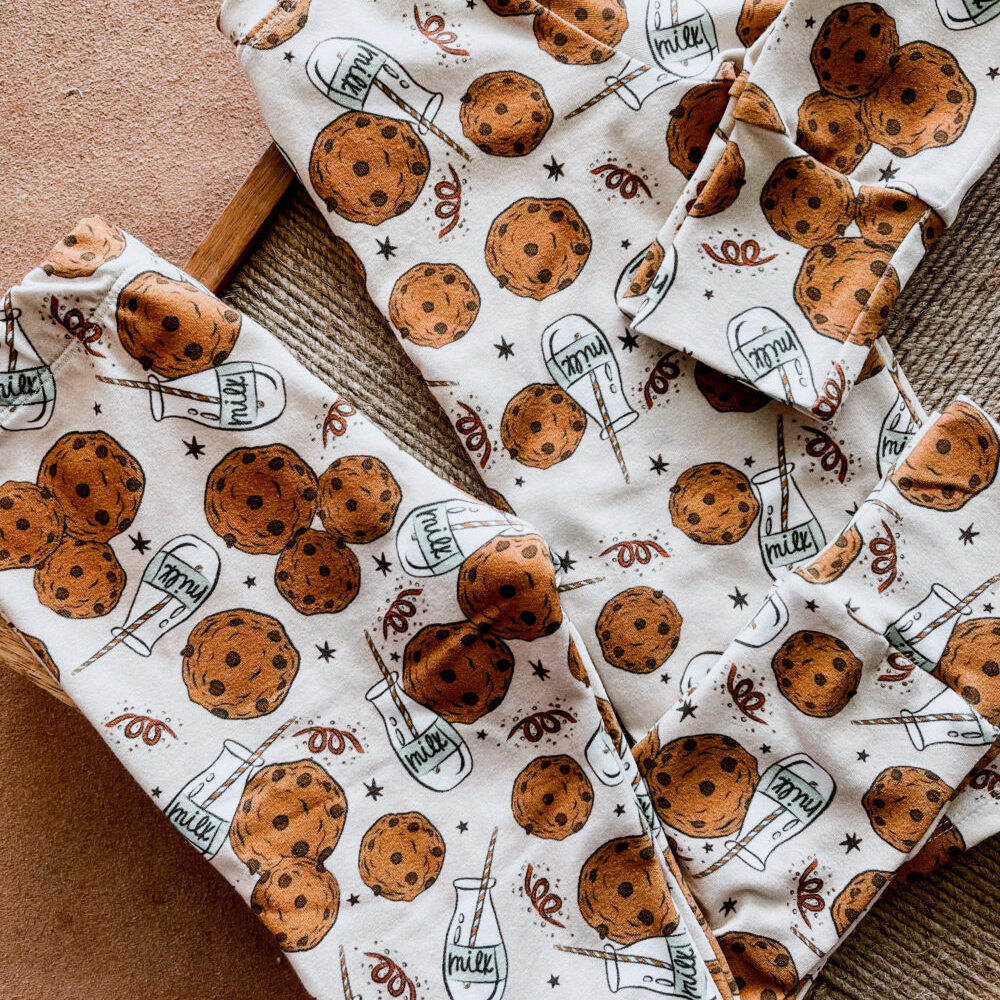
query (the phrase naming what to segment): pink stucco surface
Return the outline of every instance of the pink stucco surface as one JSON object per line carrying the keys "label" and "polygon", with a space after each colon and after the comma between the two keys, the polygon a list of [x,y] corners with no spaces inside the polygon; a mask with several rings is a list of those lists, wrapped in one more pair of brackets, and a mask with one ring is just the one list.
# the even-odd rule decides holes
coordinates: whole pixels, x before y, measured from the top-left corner
{"label": "pink stucco surface", "polygon": [[143,240],[171,260],[183,264],[268,144],[267,134],[231,46],[216,29],[217,2],[207,0],[5,0],[0,10],[0,289],[14,283],[82,214],[100,214]]}

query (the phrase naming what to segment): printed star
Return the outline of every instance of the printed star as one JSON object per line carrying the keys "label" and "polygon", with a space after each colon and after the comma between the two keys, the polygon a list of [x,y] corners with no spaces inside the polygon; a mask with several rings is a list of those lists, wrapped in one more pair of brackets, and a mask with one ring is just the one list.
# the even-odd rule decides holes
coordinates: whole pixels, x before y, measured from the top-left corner
{"label": "printed star", "polygon": [[737,902],[734,898],[730,898],[725,901],[720,909],[725,916],[736,912]]}
{"label": "printed star", "polygon": [[520,476],[515,479],[515,485],[519,487],[524,485],[525,480]]}
{"label": "printed star", "polygon": [[391,568],[392,564],[385,556],[383,552],[379,557],[373,556],[372,557],[376,564],[376,568],[383,576],[387,575]]}
{"label": "printed star", "polygon": [[554,988],[560,984],[559,977],[552,974],[548,980],[550,987]]}
{"label": "printed star", "polygon": [[567,573],[573,569],[577,560],[571,559],[568,549],[563,555],[557,555],[556,557],[560,570]]}
{"label": "printed star", "polygon": [[989,79],[994,80],[1000,75],[1000,68],[994,67],[990,67],[986,75],[987,75]]}
{"label": "printed star", "polygon": [[618,804],[615,808],[615,814],[620,817],[620,816],[624,815],[625,809],[624,805]]}
{"label": "printed star", "polygon": [[468,828],[468,823],[465,821],[460,821],[457,825],[456,829],[461,833],[467,832]]}
{"label": "printed star", "polygon": [[860,850],[860,844],[863,840],[855,834],[845,834],[845,840],[839,842],[839,846],[845,846],[847,855],[853,850]]}
{"label": "printed star", "polygon": [[974,544],[974,538],[978,536],[981,533],[973,531],[974,521],[967,528],[960,531],[959,539],[963,542],[963,546],[969,544]]}
{"label": "printed star", "polygon": [[335,652],[335,649],[330,647],[327,641],[325,639],[323,646],[316,645],[315,647],[318,651],[318,658],[326,662],[330,660]]}
{"label": "printed star", "polygon": [[528,660],[532,667],[533,674],[543,681],[546,680],[550,672],[549,669],[545,668],[540,660],[536,662]]}
{"label": "printed star", "polygon": [[665,684],[670,682],[671,677],[668,673],[664,673],[661,677],[661,682]]}
{"label": "printed star", "polygon": [[689,716],[693,718],[695,714],[696,707],[689,700],[685,700],[677,709],[681,714],[681,722]]}
{"label": "printed star", "polygon": [[849,517],[853,517],[858,511],[858,505],[856,501],[851,509],[844,511]]}
{"label": "printed star", "polygon": [[863,762],[867,761],[869,755],[865,749],[861,751],[857,752],[857,759]]}
{"label": "printed star", "polygon": [[814,27],[815,23],[815,19],[811,16],[805,20],[805,26],[810,29]]}
{"label": "printed star", "polygon": [[993,611],[993,607],[992,603],[987,603],[982,607],[986,613],[990,613]]}
{"label": "printed star", "polygon": [[771,752],[771,747],[766,744],[762,744],[760,750],[761,754],[767,754]]}
{"label": "printed star", "polygon": [[95,415],[100,415],[102,411],[101,405],[95,401],[93,408]]}
{"label": "printed star", "polygon": [[706,289],[704,293],[704,297],[708,300],[713,299],[714,293],[712,290]]}
{"label": "printed star", "polygon": [[150,540],[143,538],[141,532],[137,532],[136,536],[128,536],[130,541],[132,542],[132,550],[144,554],[151,544]]}
{"label": "printed star", "polygon": [[814,599],[810,599],[805,602],[805,607],[812,612],[816,612],[818,607],[818,606]]}
{"label": "printed star", "polygon": [[383,256],[386,261],[395,256],[395,251],[399,248],[391,244],[389,238],[387,238],[383,241],[377,238],[376,238],[379,248],[377,253]]}
{"label": "printed star", "polygon": [[400,658],[400,654],[394,650],[390,655],[390,661],[397,662]]}
{"label": "printed star", "polygon": [[630,331],[626,331],[625,335],[618,338],[622,343],[623,348],[631,351],[638,346],[638,338]]}
{"label": "printed star", "polygon": [[294,60],[294,55],[291,51],[287,51],[289,52],[284,53],[284,60],[290,62]]}
{"label": "printed star", "polygon": [[157,798],[161,795],[161,789],[158,787],[154,787],[151,792],[152,797]]}
{"label": "printed star", "polygon": [[468,9],[475,9],[476,5],[475,0],[466,0],[466,5]]}
{"label": "printed star", "polygon": [[256,582],[255,577],[247,576],[244,582],[245,585],[248,589],[256,586]]}
{"label": "printed star", "polygon": [[477,731],[476,735],[478,739],[483,740],[487,739],[487,732],[483,730],[479,730],[481,731]]}
{"label": "printed star", "polygon": [[374,800],[377,800],[383,793],[383,786],[378,786],[374,778],[370,783],[364,783],[366,790],[365,797],[370,797]]}
{"label": "printed star", "polygon": [[186,455],[191,455],[197,460],[205,450],[205,446],[198,443],[196,437],[193,435],[190,442],[184,441],[182,438],[182,443],[187,447]]}
{"label": "printed star", "polygon": [[348,898],[348,902],[352,907],[360,902],[360,898],[355,894],[351,894]]}
{"label": "printed star", "polygon": [[711,853],[714,849],[714,845],[707,843],[703,845],[703,850],[707,853]]}
{"label": "printed star", "polygon": [[650,471],[654,471],[658,476],[668,469],[669,462],[662,460],[662,453],[658,453],[658,455],[655,459],[651,456],[649,456],[651,463]]}
{"label": "printed star", "polygon": [[501,339],[501,343],[492,345],[498,350],[500,358],[505,360],[513,356],[514,352],[513,345],[508,343],[502,335]]}
{"label": "printed star", "polygon": [[629,249],[630,245],[630,239],[625,239],[621,241],[621,247],[624,249]]}
{"label": "printed star", "polygon": [[746,607],[748,604],[747,598],[749,594],[741,592],[738,586],[736,586],[734,594],[727,595],[733,602],[734,609]]}
{"label": "printed star", "polygon": [[894,179],[900,168],[892,168],[892,162],[890,159],[888,166],[885,168],[880,169],[880,181],[888,181]]}
{"label": "printed star", "polygon": [[564,164],[556,162],[554,156],[551,157],[551,162],[543,165],[548,173],[548,179],[559,180],[557,179],[565,174],[563,170]]}
{"label": "printed star", "polygon": [[749,456],[744,459],[744,465],[749,468],[753,466],[755,461],[752,456]]}
{"label": "printed star", "polygon": [[856,612],[859,608],[859,606],[852,605],[852,604],[849,598],[845,604],[846,610],[850,613]]}

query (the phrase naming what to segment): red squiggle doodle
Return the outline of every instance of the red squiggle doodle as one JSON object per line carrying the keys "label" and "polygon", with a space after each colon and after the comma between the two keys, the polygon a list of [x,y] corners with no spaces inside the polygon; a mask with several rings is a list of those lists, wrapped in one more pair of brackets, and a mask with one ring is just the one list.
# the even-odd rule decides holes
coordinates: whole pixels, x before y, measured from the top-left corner
{"label": "red squiggle doodle", "polygon": [[636,563],[644,565],[650,563],[653,552],[665,558],[669,558],[669,554],[656,542],[652,540],[626,540],[611,545],[599,554],[602,556],[614,553],[618,563],[621,567],[626,568]]}
{"label": "red squiggle doodle", "polygon": [[838,445],[825,431],[809,427],[802,427],[803,430],[815,436],[807,440],[805,447],[807,454],[820,460],[820,464],[825,471],[832,472],[836,471],[838,482],[845,483],[848,467],[848,460]]}
{"label": "red squiggle doodle", "polygon": [[458,56],[466,56],[470,54],[466,49],[452,48],[452,44],[459,39],[455,31],[445,30],[445,21],[441,15],[428,15],[425,21],[421,23],[418,7],[414,4],[413,13],[416,26],[423,36],[436,45],[446,54]]}
{"label": "red squiggle doodle", "polygon": [[737,666],[732,663],[727,680],[727,689],[738,710],[745,716],[753,721],[760,723],[766,721],[753,713],[763,708],[766,702],[766,697],[762,692],[755,690],[753,682],[749,677],[737,681]]}
{"label": "red squiggle doodle", "polygon": [[422,593],[422,589],[405,589],[400,591],[392,602],[383,619],[382,627],[383,631],[383,638],[387,638],[390,627],[397,633],[405,633],[408,629],[409,621],[416,613],[416,607],[411,598],[418,596]]}
{"label": "red squiggle doodle", "polygon": [[164,733],[176,739],[176,733],[163,721],[150,717],[133,713],[124,713],[105,724],[107,728],[114,728],[122,722],[126,722],[122,734],[128,739],[142,738],[143,742],[150,746],[157,745]]}
{"label": "red squiggle doodle", "polygon": [[347,431],[347,419],[356,414],[355,408],[346,400],[339,395],[329,408],[322,426],[322,438],[323,446],[326,447],[328,442],[328,432],[336,436],[342,436]]}
{"label": "red squiggle doodle", "polygon": [[808,913],[821,913],[825,908],[825,901],[820,894],[824,886],[823,879],[811,876],[817,866],[817,860],[814,859],[804,871],[800,877],[797,888],[797,907],[800,914],[807,927],[811,929],[811,925]]}
{"label": "red squiggle doodle", "polygon": [[344,753],[348,745],[352,746],[357,753],[365,752],[358,739],[349,731],[328,727],[313,726],[303,729],[292,735],[296,737],[309,734],[307,744],[309,751],[315,754],[326,750],[335,755],[340,755]]}
{"label": "red squiggle doodle", "polygon": [[434,190],[435,195],[439,200],[434,210],[437,217],[443,220],[449,220],[446,225],[438,232],[438,239],[442,238],[453,230],[460,220],[460,209],[462,197],[462,186],[461,181],[453,166],[449,162],[448,167],[451,174],[451,181],[444,179],[436,183]]}
{"label": "red squiggle doodle", "polygon": [[882,593],[897,579],[897,552],[895,538],[887,523],[883,520],[881,524],[887,536],[877,536],[869,542],[869,549],[873,557],[871,567],[876,576],[885,576],[885,579],[880,581],[877,592]]}
{"label": "red squiggle doodle", "polygon": [[566,926],[552,916],[560,912],[563,904],[562,898],[557,894],[550,891],[550,882],[544,877],[540,877],[532,883],[533,871],[533,866],[529,863],[526,869],[524,883],[524,890],[536,911],[546,922],[561,928]]}
{"label": "red squiggle doodle", "polygon": [[734,266],[756,266],[765,264],[776,258],[778,254],[771,254],[763,258],[759,257],[761,248],[755,240],[750,239],[737,244],[735,240],[725,240],[720,247],[721,254],[716,252],[707,242],[701,244],[703,250],[714,260],[719,263]]}
{"label": "red squiggle doodle", "polygon": [[64,328],[68,334],[79,340],[87,354],[102,358],[106,356],[89,346],[101,338],[103,331],[99,325],[85,319],[83,312],[78,309],[69,309],[63,315],[59,315],[59,300],[53,295],[50,299],[50,314],[53,320]]}
{"label": "red squiggle doodle", "polygon": [[518,729],[522,729],[522,734],[529,742],[536,743],[541,739],[544,733],[554,734],[561,731],[563,722],[574,723],[578,720],[564,709],[554,709],[532,714],[516,722],[509,732],[507,739],[511,739]]}
{"label": "red squiggle doodle", "polygon": [[412,980],[396,962],[384,955],[376,953],[365,953],[366,957],[370,958],[377,963],[371,971],[371,979],[373,983],[385,986],[388,993],[393,997],[401,996],[406,992],[409,1000],[416,1000],[416,989]]}
{"label": "red squiggle doodle", "polygon": [[1000,774],[988,769],[980,769],[973,776],[969,782],[969,786],[977,790],[986,790],[990,796],[996,799],[1000,799]]}
{"label": "red squiggle doodle", "polygon": [[838,362],[833,362],[836,377],[828,377],[824,382],[817,399],[812,406],[812,412],[822,420],[832,419],[836,414],[842,402],[846,384],[846,377],[841,366]]}
{"label": "red squiggle doodle", "polygon": [[887,655],[886,659],[889,665],[896,673],[894,674],[884,673],[878,676],[878,681],[890,682],[894,682],[906,680],[911,674],[915,668],[915,664],[901,653],[894,650]]}
{"label": "red squiggle doodle", "polygon": [[653,395],[661,395],[668,391],[671,382],[680,376],[680,369],[676,362],[672,360],[677,352],[672,350],[663,355],[654,366],[644,386],[644,399],[649,410],[654,404]]}
{"label": "red squiggle doodle", "polygon": [[[641,177],[631,171],[609,162],[591,170],[591,174],[601,176],[608,190],[617,190],[623,199],[630,200],[638,195],[640,191],[648,195],[652,195],[650,190]],[[604,171],[610,171],[606,176]]]}
{"label": "red squiggle doodle", "polygon": [[489,440],[486,429],[480,417],[473,409],[463,402],[458,402],[458,406],[465,411],[466,415],[457,419],[455,426],[459,434],[465,438],[465,444],[468,450],[474,455],[480,451],[484,451],[479,461],[480,467],[485,468],[492,452],[492,446]]}

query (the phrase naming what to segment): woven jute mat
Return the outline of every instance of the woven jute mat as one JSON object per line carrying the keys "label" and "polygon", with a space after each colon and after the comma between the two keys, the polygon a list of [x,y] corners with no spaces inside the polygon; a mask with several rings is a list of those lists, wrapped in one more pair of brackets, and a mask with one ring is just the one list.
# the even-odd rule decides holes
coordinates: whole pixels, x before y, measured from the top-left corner
{"label": "woven jute mat", "polygon": [[[325,221],[297,185],[283,201],[254,252],[235,277],[225,296],[280,337],[316,375],[338,390],[384,429],[390,438],[437,473],[482,496],[482,487],[459,440],[327,231]],[[995,838],[916,886],[887,893],[827,964],[814,987],[812,1000],[938,1000],[994,1000],[1000,996],[1000,961],[993,942],[1000,902],[1000,838]],[[993,333],[1000,323],[1000,168],[998,160],[969,197],[957,222],[930,251],[894,308],[887,334],[908,376],[928,409],[947,403],[958,392],[969,394],[995,414],[1000,410],[1000,356]]]}

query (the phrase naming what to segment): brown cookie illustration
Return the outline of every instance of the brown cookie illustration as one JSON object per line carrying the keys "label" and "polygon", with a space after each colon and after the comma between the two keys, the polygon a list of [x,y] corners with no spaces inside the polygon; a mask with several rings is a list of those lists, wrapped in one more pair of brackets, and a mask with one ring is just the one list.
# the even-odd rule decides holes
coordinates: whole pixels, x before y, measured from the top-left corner
{"label": "brown cookie illustration", "polygon": [[309,526],[315,512],[318,489],[314,471],[291,449],[280,443],[258,447],[236,448],[223,457],[208,476],[205,493],[205,514],[210,527],[230,546],[252,554],[277,554]]}
{"label": "brown cookie illustration", "polygon": [[862,99],[861,116],[871,140],[888,149],[895,156],[910,157],[925,149],[950,145],[962,135],[975,105],[976,91],[950,52],[924,41],[916,41],[903,46],[891,61],[892,70],[877,89]]}
{"label": "brown cookie illustration", "polygon": [[857,377],[856,385],[876,375],[884,369],[885,365],[884,361],[877,348],[873,346],[869,353],[863,366]]}
{"label": "brown cookie illustration", "polygon": [[795,633],[784,642],[772,658],[772,666],[780,693],[804,714],[819,718],[831,717],[844,709],[857,692],[861,680],[863,664],[841,639],[818,631],[804,630]]}
{"label": "brown cookie illustration", "polygon": [[247,783],[230,829],[230,844],[237,857],[246,864],[252,874],[277,868],[282,858],[310,859],[314,865],[322,866],[337,846],[347,818],[348,804],[342,788],[319,764],[309,758],[292,762],[268,765],[256,773]]}
{"label": "brown cookie illustration", "polygon": [[650,246],[638,269],[632,278],[623,296],[627,298],[644,295],[650,287],[664,261],[665,255],[664,249],[655,239]]}
{"label": "brown cookie illustration", "polygon": [[540,756],[523,768],[514,781],[511,797],[511,807],[514,819],[527,833],[544,839],[562,840],[582,829],[590,815],[594,798],[593,786],[580,765],[571,757],[565,755]]}
{"label": "brown cookie illustration", "polygon": [[506,499],[503,494],[496,490],[486,486],[486,491],[490,504],[497,509],[511,514],[516,516],[516,512],[512,506]]}
{"label": "brown cookie illustration", "polygon": [[719,412],[755,412],[769,403],[770,398],[746,383],[719,372],[702,362],[698,362],[695,367],[694,376],[697,387],[711,407]]}
{"label": "brown cookie illustration", "polygon": [[676,738],[645,761],[647,782],[658,814],[665,823],[684,834],[700,838],[715,838],[735,833],[740,829],[759,777],[756,759],[733,738],[718,733]]}
{"label": "brown cookie illustration", "polygon": [[418,811],[383,815],[364,833],[359,850],[358,866],[361,878],[374,894],[395,901],[411,901],[436,882],[443,866],[446,847],[442,836],[433,824]]}
{"label": "brown cookie illustration", "polygon": [[733,117],[741,121],[768,131],[784,134],[786,130],[784,122],[776,105],[766,92],[754,82],[747,82],[740,93],[733,111]]}
{"label": "brown cookie illustration", "polygon": [[953,790],[933,772],[917,767],[902,765],[886,768],[875,778],[862,801],[872,827],[881,839],[897,850],[907,854],[913,850],[953,794]]}
{"label": "brown cookie illustration", "polygon": [[854,195],[848,180],[810,156],[786,158],[776,166],[761,191],[760,200],[761,209],[770,226],[782,238],[808,248],[843,235],[854,216]]}
{"label": "brown cookie illustration", "polygon": [[524,15],[533,13],[540,7],[536,0],[485,0],[486,4],[492,11],[500,16],[509,16]]}
{"label": "brown cookie illustration", "polygon": [[287,858],[279,861],[271,871],[263,873],[254,888],[250,900],[251,911],[257,915],[272,934],[280,947],[287,952],[307,951],[320,943],[336,921],[339,910],[340,894],[338,883],[332,874],[309,860]]}
{"label": "brown cookie illustration", "polygon": [[729,141],[709,178],[696,186],[696,196],[688,209],[690,215],[697,217],[709,217],[725,210],[734,203],[745,184],[745,164],[736,142]]}
{"label": "brown cookie illustration", "polygon": [[900,291],[900,281],[897,273],[890,263],[891,251],[860,237],[844,237],[815,245],[803,260],[794,288],[795,301],[815,331],[832,339],[866,345],[871,345],[881,332]]}
{"label": "brown cookie illustration", "polygon": [[481,633],[476,625],[463,621],[450,624],[429,625],[420,630],[407,644],[404,651],[403,678],[404,690],[413,698],[449,721],[469,724],[498,708],[507,692],[513,674],[514,658],[506,644],[488,633]]}
{"label": "brown cookie illustration", "polygon": [[583,270],[591,251],[591,235],[585,223],[571,204],[563,199],[543,199],[528,197],[514,202],[494,219],[488,234],[485,247],[486,265],[502,287],[519,296],[541,300],[570,286]]}
{"label": "brown cookie illustration", "polygon": [[276,48],[297,34],[307,22],[311,0],[281,0],[278,4],[258,23],[247,33],[240,43],[256,49],[268,50]]}
{"label": "brown cookie illustration", "polygon": [[855,875],[833,901],[830,911],[838,936],[842,937],[847,931],[861,916],[867,907],[881,890],[886,887],[895,873],[876,870],[866,870]]}
{"label": "brown cookie illustration", "polygon": [[110,546],[103,542],[85,540],[66,536],[56,549],[34,573],[34,586],[39,602],[64,618],[83,619],[105,616],[116,607],[126,584],[126,574]]}
{"label": "brown cookie illustration", "polygon": [[831,545],[807,565],[797,567],[794,572],[808,582],[816,584],[826,584],[838,578],[854,560],[860,552],[863,544],[862,536],[854,525],[850,525]]}
{"label": "brown cookie illustration", "polygon": [[553,121],[553,113],[540,83],[513,70],[486,73],[473,81],[462,97],[459,115],[463,134],[480,149],[490,155],[509,157],[523,156],[533,151],[539,144]]}
{"label": "brown cookie illustration", "polygon": [[757,40],[779,15],[785,4],[786,0],[744,0],[738,19],[736,29],[738,37],[745,47],[749,47]]}
{"label": "brown cookie illustration", "polygon": [[375,456],[353,455],[336,459],[320,477],[317,512],[327,532],[350,543],[366,544],[382,536],[391,528],[402,497],[399,485],[386,465]]}
{"label": "brown cookie illustration", "polygon": [[673,525],[694,541],[701,544],[718,545],[735,543],[744,536],[757,517],[759,505],[749,481],[743,473],[723,463],[713,462],[695,466],[682,473],[670,490],[669,511]]}
{"label": "brown cookie illustration", "polygon": [[0,570],[20,568],[33,568],[39,565],[54,552],[62,540],[64,531],[64,519],[61,506],[49,489],[33,483],[10,481],[0,485]]}
{"label": "brown cookie illustration", "polygon": [[721,120],[728,104],[730,83],[723,79],[696,85],[683,94],[679,102],[670,112],[670,120],[666,132],[666,141],[669,160],[684,176],[690,179],[703,158],[716,128]]}
{"label": "brown cookie illustration", "polygon": [[177,280],[154,271],[144,271],[130,281],[119,294],[116,312],[117,332],[123,347],[143,368],[169,378],[184,376],[221,364],[228,358],[240,333],[242,318],[237,310],[187,280]]}
{"label": "brown cookie illustration", "polygon": [[718,943],[725,956],[739,992],[740,1000],[786,1000],[794,995],[800,979],[792,956],[785,946],[776,940],[748,932],[734,931],[718,937]]}
{"label": "brown cookie illustration", "polygon": [[113,438],[102,431],[64,434],[48,451],[40,463],[37,485],[55,499],[63,513],[66,533],[82,539],[105,542],[126,529],[132,524],[141,503],[145,482],[143,471],[137,460]]}
{"label": "brown cookie illustration", "polygon": [[5,660],[5,665],[25,676],[48,694],[67,705],[73,706],[74,703],[59,682],[60,672],[44,642],[36,637],[17,629],[13,629],[18,638],[26,645],[32,655],[16,659],[12,657]]}
{"label": "brown cookie illustration", "polygon": [[275,585],[282,596],[299,612],[306,615],[340,612],[354,600],[360,588],[360,565],[357,557],[342,540],[322,531],[307,529],[282,550],[275,569]]}
{"label": "brown cookie illustration", "polygon": [[872,146],[861,118],[859,100],[844,98],[818,91],[806,96],[799,109],[796,144],[821,163],[846,174],[852,172]]}
{"label": "brown cookie illustration", "polygon": [[661,591],[645,586],[637,586],[625,590],[608,600],[602,609],[596,624],[596,632],[604,657],[610,664],[632,673],[646,674],[654,671],[670,657],[679,642],[682,618],[674,602]]}
{"label": "brown cookie illustration", "polygon": [[878,186],[861,185],[856,198],[855,216],[862,236],[871,242],[894,251],[913,227],[919,225],[929,208],[922,200],[906,192]]}
{"label": "brown cookie illustration", "polygon": [[310,161],[310,180],[316,193],[330,211],[349,221],[374,226],[407,212],[422,191],[431,164],[427,148],[409,124],[395,119],[361,112],[348,112],[335,119],[319,133],[312,150]]}
{"label": "brown cookie illustration", "polygon": [[92,275],[101,264],[120,256],[125,246],[125,235],[116,227],[95,216],[81,220],[72,231],[57,242],[49,251],[41,267],[47,275],[65,278],[74,278]]}
{"label": "brown cookie illustration", "polygon": [[529,641],[555,632],[560,626],[562,617],[552,560],[544,543],[537,534],[520,536],[499,536],[486,543],[465,559],[458,574],[458,602],[463,614],[472,622],[499,638]]}
{"label": "brown cookie illustration", "polygon": [[990,486],[996,477],[1000,445],[991,423],[979,409],[959,399],[952,403],[923,434],[906,457],[889,476],[890,480],[905,499],[916,505],[942,511],[953,511],[962,508],[970,499]]}
{"label": "brown cookie illustration", "polygon": [[299,655],[280,622],[268,615],[245,609],[233,609],[212,614],[196,625],[182,651],[182,674],[190,699],[221,719],[249,719],[268,714],[281,704],[288,692],[299,667]]}
{"label": "brown cookie illustration", "polygon": [[941,236],[947,227],[947,225],[940,215],[934,209],[928,209],[920,223],[922,242],[925,250],[929,249],[932,244]]}
{"label": "brown cookie illustration", "polygon": [[[588,33],[600,24],[599,10],[605,9],[614,14],[613,19],[599,29],[602,34],[613,37],[620,27],[622,33],[627,25],[624,3],[619,0],[609,0],[604,6],[591,0],[585,0],[575,6],[568,0],[553,0],[547,6],[537,8],[533,28],[538,47],[562,64],[587,65],[602,63],[614,55],[614,48]],[[590,22],[585,30],[577,24],[576,10],[580,11],[583,21]]]}
{"label": "brown cookie illustration", "polygon": [[513,459],[532,468],[547,469],[572,456],[581,441],[586,428],[586,413],[559,385],[534,383],[516,393],[507,404],[501,422],[501,441]]}
{"label": "brown cookie illustration", "polygon": [[890,73],[890,61],[898,53],[899,39],[894,19],[876,3],[850,3],[837,8],[823,21],[809,56],[822,90],[840,97],[856,98],[874,91]]}
{"label": "brown cookie illustration", "polygon": [[985,617],[960,622],[951,635],[940,660],[934,670],[934,675],[960,694],[994,725],[1000,723],[1000,618]]}
{"label": "brown cookie illustration", "polygon": [[893,887],[913,884],[920,881],[934,871],[958,859],[966,851],[966,845],[961,833],[948,817],[944,816],[940,820],[932,833],[920,850],[896,871]]}
{"label": "brown cookie illustration", "polygon": [[465,336],[477,318],[480,306],[480,297],[477,289],[464,270],[455,264],[421,263],[411,268],[396,281],[389,300],[389,318],[402,337],[420,346],[438,348],[451,344]]}
{"label": "brown cookie illustration", "polygon": [[613,707],[607,699],[595,695],[595,700],[604,728],[620,755],[625,751],[626,745],[621,726]]}
{"label": "brown cookie illustration", "polygon": [[571,638],[568,645],[568,653],[567,655],[569,672],[573,678],[581,683],[586,687],[590,688],[590,681],[586,666],[574,640]]}

